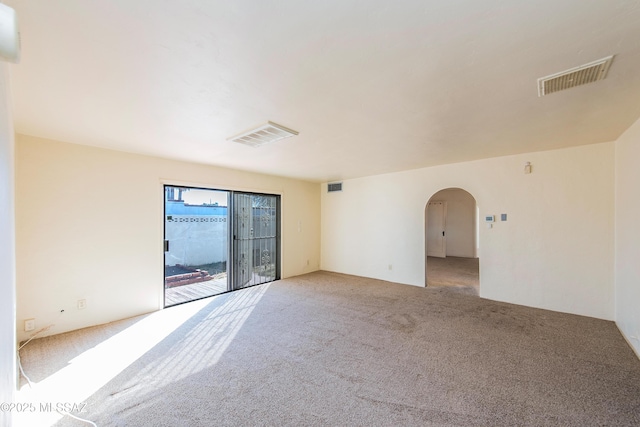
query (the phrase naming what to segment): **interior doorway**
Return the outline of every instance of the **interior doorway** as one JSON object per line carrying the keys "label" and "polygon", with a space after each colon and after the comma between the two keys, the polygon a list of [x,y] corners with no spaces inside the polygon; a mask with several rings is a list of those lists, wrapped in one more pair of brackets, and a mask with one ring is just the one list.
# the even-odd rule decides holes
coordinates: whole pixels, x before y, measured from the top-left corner
{"label": "interior doorway", "polygon": [[467,191],[457,188],[447,188],[436,193],[432,196],[425,207],[425,286],[434,287],[445,287],[449,289],[479,296],[479,275],[478,208],[475,198]]}
{"label": "interior doorway", "polygon": [[446,201],[430,201],[427,206],[427,216],[429,219],[427,230],[427,256],[431,257],[446,258],[446,225],[447,205]]}

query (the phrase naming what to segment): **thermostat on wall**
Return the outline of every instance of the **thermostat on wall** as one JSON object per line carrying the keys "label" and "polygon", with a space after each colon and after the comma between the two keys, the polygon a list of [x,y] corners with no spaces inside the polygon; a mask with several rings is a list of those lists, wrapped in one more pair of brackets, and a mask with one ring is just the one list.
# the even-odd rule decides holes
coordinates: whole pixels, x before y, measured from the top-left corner
{"label": "thermostat on wall", "polygon": [[495,216],[493,215],[488,215],[490,216],[485,216],[485,222],[490,223],[496,222],[495,221]]}

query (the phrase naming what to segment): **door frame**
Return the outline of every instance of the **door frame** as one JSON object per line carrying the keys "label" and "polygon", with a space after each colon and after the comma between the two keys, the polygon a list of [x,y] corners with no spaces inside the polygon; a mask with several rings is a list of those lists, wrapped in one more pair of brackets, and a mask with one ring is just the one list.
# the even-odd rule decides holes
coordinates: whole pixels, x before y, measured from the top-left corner
{"label": "door frame", "polygon": [[[474,229],[474,258],[479,258],[479,265],[480,273],[482,270],[482,258],[480,255],[480,226],[479,219],[482,202],[477,195],[466,189],[458,186],[453,185],[451,186],[441,186],[438,190],[431,192],[424,205],[424,219],[422,232],[424,237],[424,250],[423,254],[424,264],[424,287],[428,286],[428,260],[427,230],[428,224],[428,206],[429,202],[442,201],[435,198],[436,195],[442,191],[447,190],[459,190],[465,192],[475,200],[475,210],[474,214],[475,218]],[[482,291],[482,274],[480,274],[480,284],[479,282],[480,291]],[[479,293],[482,297],[482,292]]]}
{"label": "door frame", "polygon": [[[220,295],[233,291],[231,283],[231,272],[232,268],[229,267],[232,262],[233,250],[232,244],[233,234],[233,229],[230,216],[231,206],[233,202],[233,193],[241,193],[273,196],[277,196],[277,208],[276,225],[277,229],[276,250],[276,275],[274,281],[281,280],[283,258],[282,241],[283,227],[282,220],[283,216],[282,209],[282,201],[283,195],[281,191],[266,192],[262,189],[234,187],[222,188],[216,185],[197,183],[189,181],[171,180],[160,179],[159,192],[159,200],[161,204],[161,209],[162,215],[158,215],[158,228],[160,236],[159,253],[159,264],[161,267],[156,271],[161,272],[159,282],[162,283],[162,291],[159,295],[158,300],[158,310],[165,309],[165,280],[164,276],[165,256],[165,232],[166,218],[165,187],[169,186],[228,192],[228,243],[227,268],[229,277],[228,282],[227,291],[215,295]],[[183,304],[184,303],[180,303],[166,307],[167,308]]]}

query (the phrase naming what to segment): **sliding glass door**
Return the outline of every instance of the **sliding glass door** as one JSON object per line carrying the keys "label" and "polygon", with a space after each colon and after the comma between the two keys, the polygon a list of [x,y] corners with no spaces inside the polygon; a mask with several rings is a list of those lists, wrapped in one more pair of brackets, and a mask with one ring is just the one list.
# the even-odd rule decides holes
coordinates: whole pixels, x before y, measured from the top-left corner
{"label": "sliding glass door", "polygon": [[279,264],[280,241],[279,237],[280,207],[280,196],[176,186],[165,186],[164,215],[164,303],[165,307],[215,295],[221,293],[275,280],[280,277]]}

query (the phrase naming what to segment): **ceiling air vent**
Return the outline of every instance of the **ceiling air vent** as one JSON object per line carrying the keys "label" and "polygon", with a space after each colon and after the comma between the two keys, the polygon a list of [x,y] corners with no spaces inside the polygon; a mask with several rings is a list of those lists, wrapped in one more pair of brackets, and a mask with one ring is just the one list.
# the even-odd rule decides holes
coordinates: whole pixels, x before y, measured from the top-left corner
{"label": "ceiling air vent", "polygon": [[338,182],[336,183],[329,183],[328,186],[328,192],[338,192],[342,191],[342,182]]}
{"label": "ceiling air vent", "polygon": [[605,78],[613,58],[613,55],[590,63],[561,72],[544,77],[538,79],[538,96],[542,96],[581,85],[594,82]]}
{"label": "ceiling air vent", "polygon": [[298,132],[287,128],[283,126],[270,121],[267,122],[267,123],[229,138],[227,140],[251,146],[252,147],[258,147],[273,142],[286,138],[298,135]]}

